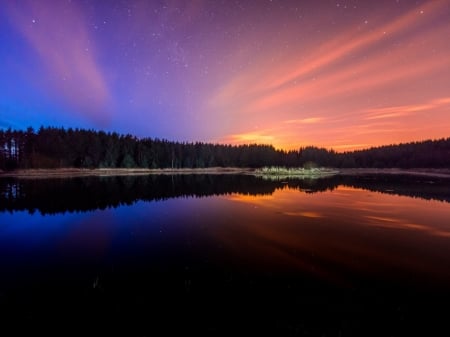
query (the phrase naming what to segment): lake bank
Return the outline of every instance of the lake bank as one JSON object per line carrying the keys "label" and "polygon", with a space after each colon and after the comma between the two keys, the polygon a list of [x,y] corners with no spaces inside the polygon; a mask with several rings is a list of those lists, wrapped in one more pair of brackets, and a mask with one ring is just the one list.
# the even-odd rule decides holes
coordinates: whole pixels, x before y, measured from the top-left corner
{"label": "lake bank", "polygon": [[213,167],[211,168],[181,168],[173,169],[169,168],[159,169],[142,169],[112,168],[87,169],[75,168],[47,169],[26,169],[0,172],[0,177],[29,178],[62,178],[77,177],[100,176],[118,176],[155,175],[167,175],[190,174],[247,174],[252,172],[252,169],[246,168],[237,168],[229,167],[225,168],[221,167]]}
{"label": "lake bank", "polygon": [[424,176],[440,178],[450,178],[450,169],[438,168],[418,168],[410,169],[388,168],[345,168],[343,169],[339,169],[339,174],[344,175],[353,175],[351,176],[360,175],[376,175],[381,174],[386,175],[403,175]]}
{"label": "lake bank", "polygon": [[[212,167],[210,168],[181,168],[173,169],[169,168],[161,169],[137,169],[115,168],[88,169],[74,168],[48,169],[24,169],[12,171],[0,171],[0,177],[27,178],[31,179],[44,178],[62,178],[77,177],[100,176],[125,176],[148,175],[172,175],[195,174],[242,174],[259,175],[256,169],[250,168],[222,167]],[[342,169],[332,169],[332,174],[343,175],[376,175],[381,174],[426,176],[444,178],[450,178],[450,169],[435,169],[431,168],[403,169],[393,168],[389,169],[367,168],[346,168]],[[305,177],[305,175],[296,176],[291,174],[290,178]],[[319,178],[323,175],[311,175],[312,178]],[[327,170],[323,176],[324,177],[329,175]]]}

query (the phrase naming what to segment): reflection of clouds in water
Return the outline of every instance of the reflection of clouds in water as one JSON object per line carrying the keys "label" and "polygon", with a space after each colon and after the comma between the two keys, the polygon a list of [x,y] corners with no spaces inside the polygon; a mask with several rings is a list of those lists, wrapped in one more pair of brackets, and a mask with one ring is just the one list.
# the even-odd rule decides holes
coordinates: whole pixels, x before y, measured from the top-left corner
{"label": "reflection of clouds in water", "polygon": [[[271,198],[246,196],[222,199],[233,202],[237,221],[226,226],[220,226],[213,236],[234,254],[238,254],[242,260],[264,262],[266,269],[282,265],[307,272],[320,278],[339,283],[347,282],[340,268],[349,268],[368,275],[380,273],[386,268],[408,273],[413,273],[427,277],[441,273],[442,260],[450,262],[450,253],[448,249],[440,250],[439,245],[450,239],[450,228],[447,223],[450,216],[450,204],[369,191],[361,189],[348,187],[340,187],[333,191],[313,194],[308,194],[292,189],[275,190]],[[257,207],[257,211],[249,212],[249,205]]]}
{"label": "reflection of clouds in water", "polygon": [[321,214],[316,212],[283,212],[283,214],[291,216],[298,216],[312,218],[320,218],[325,217]]}
{"label": "reflection of clouds in water", "polygon": [[391,218],[366,215],[365,218],[370,220],[364,224],[384,228],[406,230],[414,230],[426,232],[428,234],[437,236],[450,237],[450,231],[440,230],[433,227],[433,225],[427,225],[415,223],[408,223],[409,220],[403,219]]}
{"label": "reflection of clouds in water", "polygon": [[274,196],[272,195],[258,195],[254,196],[252,195],[238,194],[234,194],[229,196],[225,196],[225,198],[232,201],[236,201],[240,202],[257,204],[259,203],[263,203],[267,201],[271,201],[275,200]]}
{"label": "reflection of clouds in water", "polygon": [[383,222],[398,223],[402,223],[403,221],[404,220],[394,218],[382,217],[366,215],[365,217],[369,219],[376,220],[378,222]]}
{"label": "reflection of clouds in water", "polygon": [[[340,186],[332,191],[314,194],[308,194],[296,189],[288,188],[275,190],[273,194],[269,196],[234,195],[225,197],[225,199],[248,204],[278,213],[293,217],[339,219],[348,223],[353,223],[357,218],[359,226],[371,226],[395,229],[420,230],[432,235],[446,236],[448,232],[446,228],[442,229],[446,223],[445,219],[450,217],[448,205],[433,201],[429,201],[376,192],[371,192],[364,189],[345,186]],[[433,208],[433,214],[428,214],[430,208]],[[424,219],[424,214],[428,215]]]}

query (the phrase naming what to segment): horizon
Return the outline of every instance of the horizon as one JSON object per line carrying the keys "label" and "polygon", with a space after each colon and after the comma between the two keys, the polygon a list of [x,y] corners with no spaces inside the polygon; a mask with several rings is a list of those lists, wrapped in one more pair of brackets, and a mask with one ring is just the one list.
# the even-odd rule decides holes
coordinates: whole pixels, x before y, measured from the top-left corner
{"label": "horizon", "polygon": [[19,3],[7,1],[0,15],[0,33],[4,42],[0,52],[2,63],[0,81],[0,129],[25,129],[30,125],[37,131],[40,126],[87,129],[180,142],[240,145],[245,144],[262,144],[286,151],[311,146],[342,152],[431,140],[447,139],[450,135],[450,45],[446,42],[450,32],[450,1],[319,1],[315,2],[283,1],[221,3],[204,1],[166,1],[156,4],[150,1],[75,1],[61,2],[27,0]]}
{"label": "horizon", "polygon": [[450,136],[437,138],[422,139],[396,143],[382,144],[365,148],[360,148],[356,149],[339,151],[332,147],[330,148],[323,147],[312,144],[307,144],[298,148],[286,149],[276,147],[274,144],[266,143],[245,143],[237,144],[213,142],[205,142],[196,140],[188,141],[182,141],[174,140],[162,137],[163,138],[148,136],[144,136],[140,137],[130,133],[123,133],[115,131],[98,129],[91,129],[74,127],[54,126],[41,126],[37,128],[30,126],[20,129],[8,128],[0,127],[0,131],[5,132],[9,130],[26,132],[28,128],[32,128],[34,133],[37,134],[40,128],[45,128],[62,129],[66,131],[70,129],[75,130],[99,132],[103,132],[107,134],[111,134],[115,133],[120,137],[124,137],[129,136],[134,137],[139,141],[147,139],[163,141],[167,141],[172,143],[191,144],[199,143],[212,145],[235,146],[252,146],[254,145],[269,146],[273,147],[277,151],[282,151],[286,152],[293,151],[299,151],[302,149],[310,147],[319,149],[323,149],[330,152],[341,153],[346,153],[370,150],[376,148],[380,148],[392,146],[399,146],[417,143],[444,141],[450,140]]}

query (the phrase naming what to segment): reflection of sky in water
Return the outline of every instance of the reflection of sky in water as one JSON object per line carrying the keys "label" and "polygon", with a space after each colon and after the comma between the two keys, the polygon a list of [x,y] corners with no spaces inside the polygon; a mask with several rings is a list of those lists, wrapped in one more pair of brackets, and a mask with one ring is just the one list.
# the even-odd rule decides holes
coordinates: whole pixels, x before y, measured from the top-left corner
{"label": "reflection of sky in water", "polygon": [[133,205],[81,213],[70,213],[47,216],[22,212],[0,213],[0,253],[18,261],[22,259],[45,261],[48,256],[75,259],[80,258],[99,261],[112,256],[133,256],[146,253],[160,259],[171,257],[182,258],[195,247],[198,258],[207,257],[219,265],[225,261],[251,270],[280,271],[300,271],[341,284],[347,284],[349,274],[355,273],[369,277],[376,275],[396,275],[402,280],[412,276],[419,281],[433,279],[440,284],[450,280],[450,272],[441,266],[450,264],[450,204],[372,192],[346,187],[340,187],[331,192],[309,194],[287,188],[274,191],[273,195],[255,196],[237,194],[204,198],[181,198],[155,202],[138,202]]}
{"label": "reflection of sky in water", "polygon": [[433,235],[450,236],[450,225],[447,221],[450,217],[450,205],[437,201],[428,201],[386,194],[369,192],[365,190],[341,186],[332,192],[313,194],[304,194],[292,189],[276,190],[272,196],[259,196],[233,195],[227,199],[237,201],[286,215],[310,218],[328,218],[337,220],[341,218],[347,220],[349,224],[358,219],[361,226],[377,226],[389,228],[423,230]]}
{"label": "reflection of sky in water", "polygon": [[100,210],[85,212],[80,212],[51,215],[42,215],[39,213],[30,214],[25,211],[17,211],[13,213],[4,212],[0,214],[0,238],[15,238],[18,244],[21,243],[25,245],[38,245],[48,240],[53,240],[69,234],[75,230],[95,231],[99,227],[107,227],[109,231],[115,232],[119,232],[122,227],[127,227],[140,220],[146,215],[151,223],[170,214],[171,202],[161,202],[147,203],[141,202],[134,205],[121,207],[114,209]]}
{"label": "reflection of sky in water", "polygon": [[[281,186],[272,194],[257,195],[233,193],[207,197],[185,197],[143,202],[143,193],[135,193],[137,183],[116,193],[119,201],[133,201],[128,205],[84,212],[63,212],[70,207],[55,197],[55,215],[30,214],[20,211],[0,213],[0,308],[4,322],[17,317],[21,322],[15,328],[25,326],[35,329],[41,324],[67,321],[70,330],[84,320],[101,324],[100,336],[108,326],[117,334],[117,325],[124,324],[124,335],[147,335],[157,325],[166,331],[176,325],[184,335],[192,324],[210,335],[226,326],[230,336],[241,330],[242,322],[247,323],[249,335],[254,335],[255,330],[272,335],[295,335],[284,327],[305,327],[305,335],[362,336],[369,334],[383,336],[410,326],[415,332],[414,322],[423,322],[423,313],[436,317],[447,326],[447,312],[440,309],[450,297],[450,228],[450,203],[405,197],[340,186],[332,191],[310,193]],[[94,209],[98,204],[107,205],[95,196],[84,205],[79,203],[80,209]],[[40,206],[34,197],[25,201],[33,208]],[[163,183],[152,197],[165,190]],[[91,188],[89,195],[96,196],[97,188]],[[38,184],[35,196],[43,195]],[[132,327],[146,332],[133,334]],[[54,188],[63,195],[68,189]],[[439,334],[428,333],[429,323],[423,336]],[[72,195],[83,197],[84,190]],[[326,329],[316,335],[317,327]]]}
{"label": "reflection of sky in water", "polygon": [[271,196],[256,197],[237,195],[225,198],[237,204],[236,208],[249,220],[235,225],[232,230],[229,225],[221,227],[222,232],[218,236],[228,244],[230,248],[238,251],[250,241],[252,246],[251,253],[266,257],[266,264],[271,258],[278,262],[282,261],[317,274],[342,281],[341,268],[371,275],[388,273],[400,273],[402,277],[413,276],[427,278],[442,277],[450,281],[450,274],[442,265],[450,265],[450,223],[450,205],[446,203],[378,193],[347,187],[340,187],[334,191],[314,194],[307,194],[288,189],[278,190]]}

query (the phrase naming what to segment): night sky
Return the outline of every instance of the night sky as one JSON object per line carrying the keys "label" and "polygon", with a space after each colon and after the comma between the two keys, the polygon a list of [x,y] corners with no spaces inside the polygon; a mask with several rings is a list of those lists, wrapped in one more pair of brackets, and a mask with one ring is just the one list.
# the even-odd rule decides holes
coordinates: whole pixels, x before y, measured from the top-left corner
{"label": "night sky", "polygon": [[386,144],[450,136],[450,0],[422,1],[396,0],[373,1],[229,1],[59,0],[0,0],[0,128],[19,128],[47,126],[78,127],[174,140],[231,143],[269,143],[278,148],[295,149],[307,145],[322,146],[340,151]]}

